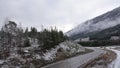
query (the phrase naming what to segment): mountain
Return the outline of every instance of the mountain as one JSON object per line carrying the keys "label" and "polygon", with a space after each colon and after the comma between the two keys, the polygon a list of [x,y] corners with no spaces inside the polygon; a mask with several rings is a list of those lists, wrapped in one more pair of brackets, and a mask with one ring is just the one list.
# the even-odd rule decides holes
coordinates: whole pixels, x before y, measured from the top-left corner
{"label": "mountain", "polygon": [[119,7],[115,9],[113,9],[113,10],[108,12],[104,14],[99,16],[87,21],[82,24],[79,25],[66,33],[68,37],[72,39],[76,39],[90,36],[101,31],[106,29],[109,28],[113,27],[119,24],[120,24],[120,7]]}
{"label": "mountain", "polygon": [[91,39],[93,40],[97,39],[98,40],[106,40],[111,38],[111,36],[120,36],[120,24],[117,25],[113,27],[108,28],[101,31],[96,32],[92,32],[90,36],[90,34],[88,34]]}

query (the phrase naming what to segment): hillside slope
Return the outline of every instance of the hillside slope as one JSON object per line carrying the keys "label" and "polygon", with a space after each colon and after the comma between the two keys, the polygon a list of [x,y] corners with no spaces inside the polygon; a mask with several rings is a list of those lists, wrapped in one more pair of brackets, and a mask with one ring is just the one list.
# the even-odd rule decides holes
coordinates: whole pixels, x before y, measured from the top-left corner
{"label": "hillside slope", "polygon": [[95,33],[103,30],[108,28],[113,27],[119,24],[120,24],[120,7],[119,7],[115,9],[106,13],[95,18],[87,21],[82,24],[79,25],[66,33],[71,39],[77,39],[83,37],[90,36],[86,34],[91,34],[92,36],[92,33]]}

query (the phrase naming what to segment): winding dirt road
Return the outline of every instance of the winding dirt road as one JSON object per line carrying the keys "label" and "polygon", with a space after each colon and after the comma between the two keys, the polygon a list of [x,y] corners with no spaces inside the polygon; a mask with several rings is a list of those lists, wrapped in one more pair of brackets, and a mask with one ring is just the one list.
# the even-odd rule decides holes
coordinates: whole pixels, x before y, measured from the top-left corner
{"label": "winding dirt road", "polygon": [[91,60],[92,60],[98,57],[102,54],[106,52],[105,51],[101,49],[97,48],[88,48],[94,50],[93,52],[87,54],[81,55],[68,59],[55,63],[48,65],[44,67],[41,68],[81,68],[81,64],[82,65],[90,61]]}

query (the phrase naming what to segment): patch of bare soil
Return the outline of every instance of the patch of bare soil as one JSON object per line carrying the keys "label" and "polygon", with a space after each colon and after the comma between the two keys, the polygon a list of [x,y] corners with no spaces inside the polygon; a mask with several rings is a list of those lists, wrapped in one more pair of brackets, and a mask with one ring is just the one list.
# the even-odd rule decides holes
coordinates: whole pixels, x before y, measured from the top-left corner
{"label": "patch of bare soil", "polygon": [[115,61],[116,56],[116,52],[115,54],[114,52],[110,50],[106,50],[106,53],[104,54],[92,61],[88,62],[88,64],[86,64],[82,67],[85,68],[108,68],[108,64],[110,64],[114,59]]}

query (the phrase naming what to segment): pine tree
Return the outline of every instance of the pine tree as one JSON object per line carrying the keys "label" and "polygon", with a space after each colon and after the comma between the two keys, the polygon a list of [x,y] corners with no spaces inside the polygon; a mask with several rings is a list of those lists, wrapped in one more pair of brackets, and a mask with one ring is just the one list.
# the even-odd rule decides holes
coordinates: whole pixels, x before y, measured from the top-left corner
{"label": "pine tree", "polygon": [[33,39],[30,39],[34,41],[32,42],[35,42],[35,38],[37,38],[37,29],[35,27],[31,27],[30,37]]}
{"label": "pine tree", "polygon": [[24,42],[24,46],[27,47],[31,46],[30,42],[28,38],[26,38],[26,40]]}
{"label": "pine tree", "polygon": [[25,30],[24,36],[25,35],[27,38],[29,35],[28,30],[28,26]]}
{"label": "pine tree", "polygon": [[44,50],[48,49],[53,48],[60,43],[66,40],[66,38],[63,33],[62,31],[58,31],[55,27],[55,29],[51,28],[51,30],[45,29],[41,32],[38,34],[38,43],[42,46],[40,47]]}

